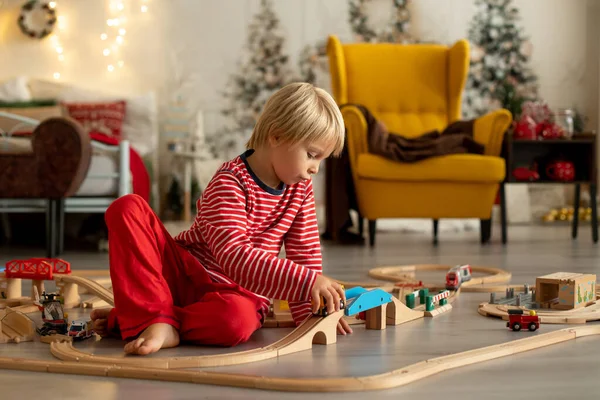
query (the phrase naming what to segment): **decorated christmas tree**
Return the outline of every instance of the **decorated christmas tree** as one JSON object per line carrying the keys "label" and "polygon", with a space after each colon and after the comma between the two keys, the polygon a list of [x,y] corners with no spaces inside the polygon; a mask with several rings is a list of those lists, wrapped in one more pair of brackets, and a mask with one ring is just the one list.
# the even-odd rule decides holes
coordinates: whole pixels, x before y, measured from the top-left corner
{"label": "decorated christmas tree", "polygon": [[273,93],[286,84],[295,80],[288,66],[288,57],[284,52],[284,35],[280,28],[279,20],[273,9],[272,0],[261,0],[260,9],[249,26],[248,38],[238,70],[231,78],[224,94],[228,104],[222,112],[227,118],[227,133],[220,138],[227,137],[226,141],[233,142],[241,140],[240,135],[244,135],[253,128],[260,113],[267,100]]}
{"label": "decorated christmas tree", "polygon": [[512,112],[516,119],[520,113],[521,106],[524,101],[537,99],[537,79],[528,66],[532,51],[531,44],[524,35],[522,29],[517,26],[519,18],[518,10],[512,5],[512,0],[475,0],[477,9],[469,29],[469,39],[471,46],[471,54],[469,74],[466,85],[464,100],[464,109],[465,117],[472,118],[480,116],[492,110],[503,107]]}

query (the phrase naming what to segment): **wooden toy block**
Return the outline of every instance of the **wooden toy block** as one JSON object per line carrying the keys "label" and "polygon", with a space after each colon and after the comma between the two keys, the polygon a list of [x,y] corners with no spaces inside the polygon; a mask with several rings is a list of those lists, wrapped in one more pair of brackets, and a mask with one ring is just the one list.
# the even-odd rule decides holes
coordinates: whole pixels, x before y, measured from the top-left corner
{"label": "wooden toy block", "polygon": [[425,317],[435,317],[440,315],[452,309],[452,305],[450,304],[445,304],[447,305],[440,306],[431,311],[425,311],[424,313]]}
{"label": "wooden toy block", "polygon": [[5,278],[4,274],[0,274],[0,285],[3,296],[0,297],[8,300],[22,297],[22,280],[19,278]]}
{"label": "wooden toy block", "polygon": [[403,303],[398,299],[392,296],[392,302],[387,304],[386,311],[386,321],[387,325],[397,325],[419,319],[424,317],[424,312],[415,310],[409,308]]}
{"label": "wooden toy block", "polygon": [[372,308],[366,311],[366,329],[381,330],[386,329],[386,309],[388,304],[383,304],[378,307]]}
{"label": "wooden toy block", "polygon": [[71,309],[77,307],[81,304],[81,299],[78,292],[78,286],[76,283],[61,281],[56,283],[60,294],[63,298],[64,303],[63,304],[63,309]]}

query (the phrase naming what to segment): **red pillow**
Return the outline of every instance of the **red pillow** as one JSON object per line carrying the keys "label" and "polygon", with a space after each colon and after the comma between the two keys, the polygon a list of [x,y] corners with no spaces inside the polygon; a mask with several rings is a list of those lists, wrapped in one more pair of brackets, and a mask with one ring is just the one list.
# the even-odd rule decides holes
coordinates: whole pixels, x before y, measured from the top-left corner
{"label": "red pillow", "polygon": [[88,133],[93,132],[97,132],[102,133],[120,140],[123,121],[125,117],[126,105],[126,101],[117,101],[108,103],[62,103],[68,116],[79,122]]}

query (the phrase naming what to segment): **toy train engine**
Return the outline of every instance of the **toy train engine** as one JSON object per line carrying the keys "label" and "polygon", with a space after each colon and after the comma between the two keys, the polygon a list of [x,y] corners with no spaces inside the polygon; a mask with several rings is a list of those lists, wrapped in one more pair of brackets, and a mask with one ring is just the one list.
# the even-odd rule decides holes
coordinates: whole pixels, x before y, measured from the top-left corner
{"label": "toy train engine", "polygon": [[[320,302],[318,310],[314,315],[326,317],[328,314],[327,307],[327,303],[326,299],[322,296],[320,296]],[[340,299],[340,309],[345,309],[344,299]]]}
{"label": "toy train engine", "polygon": [[471,280],[472,276],[472,270],[470,265],[458,265],[449,270],[446,276],[446,290],[455,290],[459,289],[462,283]]}
{"label": "toy train engine", "polygon": [[508,309],[509,316],[509,320],[506,324],[506,326],[514,331],[520,331],[524,326],[528,327],[529,331],[534,331],[539,329],[539,318],[534,310],[529,311],[529,315],[525,315],[523,309]]}
{"label": "toy train engine", "polygon": [[60,295],[52,293],[46,294],[44,292],[40,298],[41,302],[37,304],[42,313],[43,326],[38,329],[38,333],[42,336],[56,334],[62,334],[66,335],[68,331],[68,327],[67,314],[64,313],[63,308],[63,300]]}

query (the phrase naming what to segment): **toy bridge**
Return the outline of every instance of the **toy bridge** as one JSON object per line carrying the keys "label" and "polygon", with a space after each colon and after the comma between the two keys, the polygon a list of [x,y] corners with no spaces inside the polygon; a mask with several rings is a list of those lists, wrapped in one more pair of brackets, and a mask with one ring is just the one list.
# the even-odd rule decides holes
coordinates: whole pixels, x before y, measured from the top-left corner
{"label": "toy bridge", "polygon": [[71,270],[70,263],[60,259],[46,258],[29,258],[31,259],[19,260],[12,260],[6,263],[5,276],[8,279],[20,279],[43,280],[53,280],[53,274],[70,274]]}

